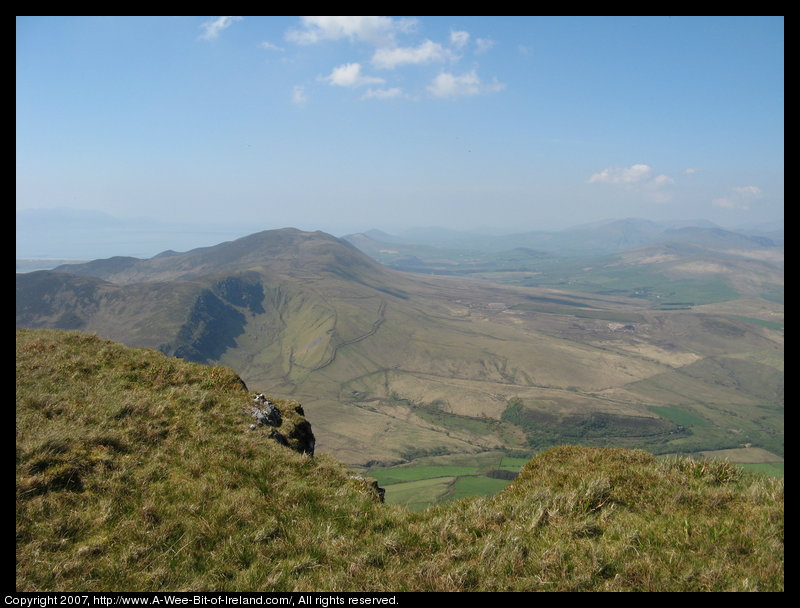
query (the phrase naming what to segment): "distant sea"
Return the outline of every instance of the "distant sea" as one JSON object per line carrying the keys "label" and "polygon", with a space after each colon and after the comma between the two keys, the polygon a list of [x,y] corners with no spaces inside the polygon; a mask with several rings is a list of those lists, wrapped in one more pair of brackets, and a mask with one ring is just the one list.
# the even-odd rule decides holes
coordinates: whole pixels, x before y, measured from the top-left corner
{"label": "distant sea", "polygon": [[81,263],[89,261],[88,259],[68,258],[16,258],[16,273],[24,273],[42,270],[49,270],[64,264],[77,263]]}

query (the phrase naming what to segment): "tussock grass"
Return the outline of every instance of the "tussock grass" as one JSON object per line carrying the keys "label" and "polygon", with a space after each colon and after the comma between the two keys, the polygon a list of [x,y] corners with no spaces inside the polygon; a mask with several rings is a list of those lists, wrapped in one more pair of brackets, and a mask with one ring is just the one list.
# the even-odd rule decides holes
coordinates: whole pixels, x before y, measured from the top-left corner
{"label": "tussock grass", "polygon": [[[16,500],[17,590],[269,590],[273,591],[482,590],[774,591],[783,589],[783,481],[753,476],[727,463],[674,458],[660,461],[641,451],[572,447],[553,448],[525,464],[518,479],[496,496],[458,500],[416,513],[379,502],[373,489],[330,457],[303,455],[268,438],[266,429],[249,430],[249,394],[233,371],[170,359],[153,351],[130,349],[83,333],[23,330],[17,332]],[[295,402],[277,402],[288,425],[303,423]]]}

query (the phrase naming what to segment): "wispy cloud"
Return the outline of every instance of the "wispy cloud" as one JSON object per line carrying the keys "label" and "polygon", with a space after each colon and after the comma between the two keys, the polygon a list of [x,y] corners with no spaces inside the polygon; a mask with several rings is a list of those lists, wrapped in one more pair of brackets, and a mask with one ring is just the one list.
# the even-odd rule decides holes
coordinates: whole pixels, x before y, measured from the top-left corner
{"label": "wispy cloud", "polygon": [[633,184],[642,182],[651,179],[652,173],[652,168],[645,164],[636,164],[626,168],[607,168],[592,175],[589,179],[589,183]]}
{"label": "wispy cloud", "polygon": [[690,175],[695,174],[701,171],[701,169],[699,168],[688,168],[684,170],[684,174]]}
{"label": "wispy cloud", "polygon": [[200,27],[205,31],[198,37],[203,40],[213,40],[217,38],[221,32],[229,27],[234,23],[242,20],[244,18],[240,16],[219,16],[203,23]]}
{"label": "wispy cloud", "polygon": [[403,95],[402,89],[398,87],[394,87],[386,89],[368,89],[361,99],[377,99],[382,100],[400,97]]}
{"label": "wispy cloud", "polygon": [[264,41],[259,44],[260,48],[267,50],[273,51],[284,52],[285,49],[275,44],[268,41]]}
{"label": "wispy cloud", "polygon": [[462,96],[472,96],[484,93],[497,92],[505,88],[505,85],[495,80],[488,84],[482,83],[475,69],[460,75],[444,72],[438,74],[427,88],[428,92],[435,97],[442,98],[454,98]]}
{"label": "wispy cloud", "polygon": [[288,41],[300,44],[313,44],[328,40],[348,39],[352,41],[366,42],[378,46],[390,45],[394,43],[396,33],[413,31],[416,26],[416,19],[394,19],[383,16],[302,16],[301,21],[301,27],[287,31],[285,37]]}
{"label": "wispy cloud", "polygon": [[301,106],[306,104],[308,100],[307,95],[305,91],[305,87],[301,85],[294,85],[292,92],[292,102],[296,105]]}
{"label": "wispy cloud", "polygon": [[751,185],[746,186],[733,188],[733,191],[738,195],[745,198],[756,200],[764,197],[763,191],[759,187]]}
{"label": "wispy cloud", "polygon": [[749,210],[752,203],[765,197],[762,190],[758,186],[749,185],[747,186],[737,187],[731,188],[729,194],[712,200],[712,205],[718,207],[728,209]]}
{"label": "wispy cloud", "polygon": [[665,203],[670,201],[672,197],[667,188],[676,181],[670,176],[663,174],[654,175],[654,170],[647,164],[636,164],[625,168],[607,168],[594,174],[588,179],[588,183],[606,183],[632,190],[646,196],[650,200],[656,203]]}
{"label": "wispy cloud", "polygon": [[476,46],[475,53],[478,54],[482,54],[489,51],[494,45],[495,41],[491,39],[487,38],[477,38],[475,42]]}
{"label": "wispy cloud", "polygon": [[[464,52],[474,44],[476,54],[488,51],[495,43],[489,38],[473,38],[469,31],[451,28],[448,40],[440,42],[428,39],[419,39],[414,43],[400,43],[401,35],[413,34],[417,27],[417,20],[382,16],[302,16],[297,27],[287,30],[284,35],[287,41],[300,45],[311,45],[329,41],[346,41],[372,47],[368,68],[390,72],[404,67],[442,64],[455,64],[462,59]],[[393,76],[378,77],[365,74],[365,61],[359,60],[335,66],[329,74],[317,79],[334,86],[353,88],[376,84],[362,94],[361,99],[387,99],[394,98],[419,99],[419,92],[409,94],[406,87],[408,79],[401,82]],[[496,92],[506,87],[495,79],[488,82],[481,81],[476,68],[459,74],[452,67],[433,78],[425,88],[427,95],[437,98],[455,98]],[[276,45],[264,42],[261,47],[270,50],[284,50]],[[364,48],[358,50],[363,58]],[[425,80],[432,78],[422,73]]]}
{"label": "wispy cloud", "polygon": [[400,66],[412,64],[426,64],[436,62],[454,61],[458,56],[440,44],[426,40],[415,47],[378,48],[372,58],[372,65],[381,69],[394,69]]}
{"label": "wispy cloud", "polygon": [[661,186],[665,186],[673,184],[675,181],[674,179],[666,175],[661,174],[661,175],[656,176],[650,181],[653,185],[658,187]]}
{"label": "wispy cloud", "polygon": [[329,76],[322,78],[332,85],[346,87],[357,87],[369,84],[382,84],[386,82],[383,78],[365,76],[361,72],[361,65],[357,63],[342,64],[334,69]]}
{"label": "wispy cloud", "polygon": [[450,35],[450,40],[452,45],[459,49],[464,48],[468,44],[470,36],[469,32],[465,31],[457,30],[451,30]]}

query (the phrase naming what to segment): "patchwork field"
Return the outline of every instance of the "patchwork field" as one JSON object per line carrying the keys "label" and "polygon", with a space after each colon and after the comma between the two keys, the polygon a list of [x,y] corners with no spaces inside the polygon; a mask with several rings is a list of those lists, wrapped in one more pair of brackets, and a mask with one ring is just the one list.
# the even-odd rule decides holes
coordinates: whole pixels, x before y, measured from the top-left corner
{"label": "patchwork field", "polygon": [[471,456],[450,455],[422,458],[419,462],[430,463],[370,469],[367,474],[377,480],[380,486],[386,490],[385,498],[387,503],[402,505],[413,511],[424,510],[432,505],[468,497],[493,494],[501,490],[516,477],[522,466],[527,462],[529,458],[515,458],[506,456],[500,452],[488,452]]}
{"label": "patchwork field", "polygon": [[766,450],[756,447],[747,447],[723,450],[698,452],[698,454],[706,458],[726,460],[739,466],[748,471],[759,473],[773,477],[784,477],[784,459]]}

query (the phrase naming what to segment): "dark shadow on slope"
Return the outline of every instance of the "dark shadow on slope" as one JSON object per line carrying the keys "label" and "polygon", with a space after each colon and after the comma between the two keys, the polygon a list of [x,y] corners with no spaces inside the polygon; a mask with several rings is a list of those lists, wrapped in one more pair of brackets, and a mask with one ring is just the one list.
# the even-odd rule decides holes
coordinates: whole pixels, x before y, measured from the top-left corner
{"label": "dark shadow on slope", "polygon": [[265,313],[263,306],[264,292],[262,284],[241,277],[231,276],[218,281],[211,289],[206,290],[197,297],[186,321],[180,329],[174,342],[161,347],[162,353],[200,363],[217,362],[227,349],[237,347],[236,338],[244,333],[247,319],[244,313],[248,311],[254,314]]}

